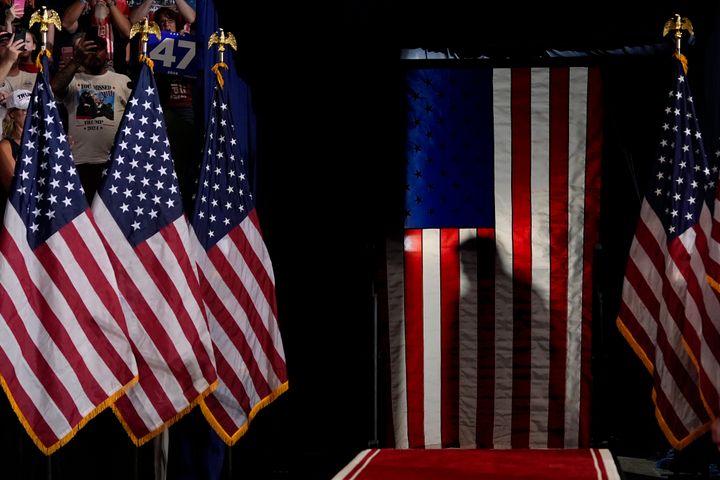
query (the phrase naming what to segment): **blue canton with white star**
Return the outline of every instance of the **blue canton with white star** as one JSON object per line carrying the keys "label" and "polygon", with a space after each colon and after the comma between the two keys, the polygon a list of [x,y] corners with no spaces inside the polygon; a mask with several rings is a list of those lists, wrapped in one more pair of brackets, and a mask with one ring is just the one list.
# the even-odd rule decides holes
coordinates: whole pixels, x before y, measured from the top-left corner
{"label": "blue canton with white star", "polygon": [[681,234],[698,221],[703,203],[714,190],[717,167],[710,167],[705,152],[692,97],[686,76],[679,61],[675,65],[673,89],[668,92],[668,103],[665,109],[665,119],[663,125],[649,190],[646,197],[663,224],[669,241]]}
{"label": "blue canton with white star", "polygon": [[406,76],[406,96],[408,108],[406,150],[405,228],[426,228],[461,227],[474,228],[494,226],[494,132],[493,105],[493,70],[489,68],[421,68],[409,70]]}
{"label": "blue canton with white star", "polygon": [[110,157],[108,168],[104,173],[104,179],[98,193],[127,239],[134,246],[144,241],[181,216],[183,211],[177,179],[172,161],[163,113],[159,100],[155,80],[148,66],[144,64],[123,116]]}
{"label": "blue canton with white star", "polygon": [[192,225],[201,244],[207,251],[229,232],[243,221],[254,207],[254,202],[249,186],[245,162],[235,132],[235,125],[232,119],[227,91],[215,85],[201,169],[198,182],[198,188],[192,220]]}
{"label": "blue canton with white star", "polygon": [[51,89],[44,75],[39,74],[32,92],[11,188],[10,201],[21,217],[27,228],[27,240],[32,249],[42,244],[52,235],[87,209],[88,205],[75,166],[70,148]]}

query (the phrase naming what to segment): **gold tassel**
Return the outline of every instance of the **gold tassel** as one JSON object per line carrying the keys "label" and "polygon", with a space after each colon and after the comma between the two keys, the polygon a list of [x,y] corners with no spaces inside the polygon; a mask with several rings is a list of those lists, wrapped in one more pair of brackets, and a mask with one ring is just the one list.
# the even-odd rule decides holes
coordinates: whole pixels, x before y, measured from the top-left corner
{"label": "gold tassel", "polygon": [[48,63],[52,62],[52,55],[50,51],[45,48],[42,48],[38,54],[36,58],[35,64],[37,69],[41,72],[43,72],[43,68],[41,60],[41,58],[43,54],[47,57],[49,62]]}
{"label": "gold tassel", "polygon": [[139,57],[139,61],[147,64],[152,72],[154,73],[154,63],[152,59],[149,56],[141,54]]}
{"label": "gold tassel", "polygon": [[211,69],[216,75],[217,76],[218,84],[219,84],[222,89],[224,85],[224,80],[220,69],[223,68],[227,69],[228,67],[225,63],[219,62],[214,65]]}
{"label": "gold tassel", "polygon": [[688,62],[686,57],[682,54],[677,51],[674,52],[673,56],[680,61],[683,67],[683,72],[687,75],[688,66]]}

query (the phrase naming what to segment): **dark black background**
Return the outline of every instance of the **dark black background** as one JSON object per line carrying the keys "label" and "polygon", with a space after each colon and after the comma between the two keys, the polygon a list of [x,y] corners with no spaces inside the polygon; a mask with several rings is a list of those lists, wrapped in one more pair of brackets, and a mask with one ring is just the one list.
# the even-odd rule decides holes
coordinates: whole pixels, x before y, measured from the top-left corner
{"label": "dark black background", "polygon": [[[328,479],[373,439],[373,370],[372,289],[378,250],[387,227],[402,225],[403,131],[400,48],[449,48],[459,56],[489,55],[488,65],[546,65],[546,49],[583,51],[592,54],[575,62],[602,66],[605,83],[606,130],[601,227],[594,329],[593,444],[612,448],[616,454],[653,457],[668,449],[654,419],[649,376],[614,326],[625,260],[636,222],[648,159],[653,155],[660,113],[669,79],[669,55],[609,55],[616,48],[663,44],[662,26],[675,12],[692,19],[697,34],[693,45],[684,45],[706,142],[718,138],[717,65],[717,7],[699,2],[595,2],[563,7],[543,3],[530,5],[506,2],[346,0],[342,2],[218,2],[222,26],[237,35],[239,52],[234,55],[238,69],[252,90],[258,125],[258,162],[255,167],[259,216],[275,268],[279,315],[290,379],[290,390],[258,414],[247,433],[226,456],[224,478],[261,479]],[[2,433],[19,436],[18,451],[0,451],[1,462],[23,472],[6,478],[91,478],[152,478],[152,451],[148,446],[136,450],[110,412],[104,412],[47,461],[20,431]],[[382,447],[387,423],[382,421],[379,438]]]}
{"label": "dark black background", "polygon": [[[602,247],[598,252],[596,318],[594,326],[593,445],[611,447],[616,454],[658,458],[669,448],[658,428],[653,409],[650,376],[617,332],[615,323],[625,262],[637,219],[649,159],[653,157],[661,112],[669,81],[669,53],[660,48],[673,42],[662,37],[663,24],[676,13],[691,18],[697,34],[692,45],[683,45],[709,151],[713,151],[718,134],[716,34],[717,7],[696,2],[602,2],[578,4],[579,11],[542,2],[531,5],[502,2],[345,2],[341,23],[334,20],[338,12],[311,13],[304,4],[289,7],[287,20],[271,31],[258,32],[258,51],[248,54],[249,64],[258,66],[257,77],[248,76],[256,94],[261,150],[259,206],[278,275],[278,292],[292,385],[288,396],[266,410],[235,449],[234,456],[248,460],[265,474],[285,462],[292,475],[304,470],[319,476],[336,471],[372,438],[371,325],[368,256],[376,253],[385,227],[401,224],[403,141],[400,47],[448,48],[460,56],[490,56],[490,64],[545,65],[546,49],[585,51],[592,55],[580,61],[601,66],[606,88],[606,141],[603,177]],[[611,54],[616,48],[646,46],[650,55]],[[292,39],[264,51],[262,39],[277,35]]]}
{"label": "dark black background", "polygon": [[[590,55],[574,62],[601,66],[606,88],[606,141],[603,177],[602,238],[598,251],[597,292],[594,329],[592,437],[594,445],[611,447],[616,454],[652,458],[662,457],[669,447],[658,428],[652,405],[650,376],[617,332],[615,323],[625,262],[637,219],[649,159],[653,157],[661,112],[668,84],[672,40],[661,37],[664,23],[676,13],[691,18],[697,34],[691,45],[683,43],[709,152],[714,150],[718,133],[716,7],[695,2],[598,2],[563,8],[542,2],[531,5],[500,2],[356,1],[345,2],[343,13],[305,5],[288,6],[284,19],[273,20],[271,29],[247,32],[247,43],[258,47],[247,54],[248,78],[256,95],[260,137],[259,208],[278,277],[278,297],[291,381],[290,393],[261,414],[233,453],[238,466],[245,460],[260,477],[307,474],[326,479],[372,439],[372,331],[371,300],[372,262],[387,227],[401,225],[403,140],[400,48],[447,48],[461,57],[490,56],[488,64],[525,65],[554,64],[544,55],[547,49],[586,51]],[[706,437],[686,452],[690,462],[702,463],[709,443]],[[612,54],[626,46],[626,55]],[[275,35],[286,40],[272,44]]]}

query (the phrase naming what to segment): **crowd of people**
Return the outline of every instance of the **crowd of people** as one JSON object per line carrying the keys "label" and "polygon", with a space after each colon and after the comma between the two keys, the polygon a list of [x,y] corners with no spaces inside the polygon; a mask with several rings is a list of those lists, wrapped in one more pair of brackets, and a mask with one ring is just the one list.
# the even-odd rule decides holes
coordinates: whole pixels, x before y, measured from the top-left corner
{"label": "crowd of people", "polygon": [[[89,204],[100,185],[121,120],[132,92],[132,82],[139,70],[139,35],[130,39],[131,25],[147,18],[157,23],[161,30],[192,35],[196,17],[195,0],[27,0],[23,7],[10,0],[0,0],[0,46],[0,216],[7,202],[21,145],[27,110],[38,72],[37,56],[41,47],[37,23],[30,28],[30,16],[44,6],[59,13],[62,30],[50,25],[45,46],[51,54],[48,77],[59,108],[78,174]],[[193,106],[193,79],[174,72],[154,73],[166,122],[168,138],[185,208],[189,212],[198,169],[200,133],[195,124],[197,110]],[[199,417],[199,412],[192,413],[174,427],[177,434],[169,447],[172,451],[177,450],[176,461],[169,464],[155,461],[156,478],[163,478],[166,467],[180,472],[190,471],[186,463],[205,449],[217,450],[215,463],[207,468],[216,469],[222,465],[221,441]],[[7,422],[15,427],[3,431],[0,441],[3,445],[17,443],[14,435],[21,435],[17,419],[0,419],[0,424]],[[168,450],[168,436],[157,437],[154,447]],[[180,474],[174,474],[173,478],[185,478]]]}
{"label": "crowd of people", "polygon": [[[43,6],[58,11],[62,28],[49,27],[46,47],[51,54],[49,77],[54,94],[58,102],[82,185],[90,203],[101,182],[101,175],[108,160],[116,133],[132,90],[132,79],[138,68],[139,35],[130,39],[131,25],[147,18],[156,22],[162,30],[183,34],[192,32],[196,15],[195,0],[64,0],[46,1],[26,0],[25,7],[19,6],[14,2],[4,3],[0,12],[4,17],[0,33],[0,122],[3,126],[2,137],[12,145],[18,131],[6,117],[20,118],[22,108],[10,107],[14,92],[31,92],[37,73],[36,56],[40,48],[37,26],[29,27],[30,15]],[[192,79],[175,74],[156,74],[161,103],[165,112],[169,138],[183,197],[189,207],[194,173],[197,168],[196,152],[199,139],[194,128],[195,114],[192,103]],[[9,155],[4,154],[0,145],[0,181],[6,195],[11,180],[17,148],[8,148]]]}

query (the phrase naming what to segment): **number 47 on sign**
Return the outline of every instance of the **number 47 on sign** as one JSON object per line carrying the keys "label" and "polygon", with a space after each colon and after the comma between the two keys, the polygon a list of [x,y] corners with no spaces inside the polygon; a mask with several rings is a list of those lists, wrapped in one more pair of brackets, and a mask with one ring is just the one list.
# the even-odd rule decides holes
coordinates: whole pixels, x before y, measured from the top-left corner
{"label": "number 47 on sign", "polygon": [[163,30],[161,33],[162,37],[159,41],[155,35],[149,35],[148,42],[148,52],[150,57],[155,63],[154,68],[155,72],[194,78],[197,74],[196,49],[196,38],[190,34],[180,34]]}

